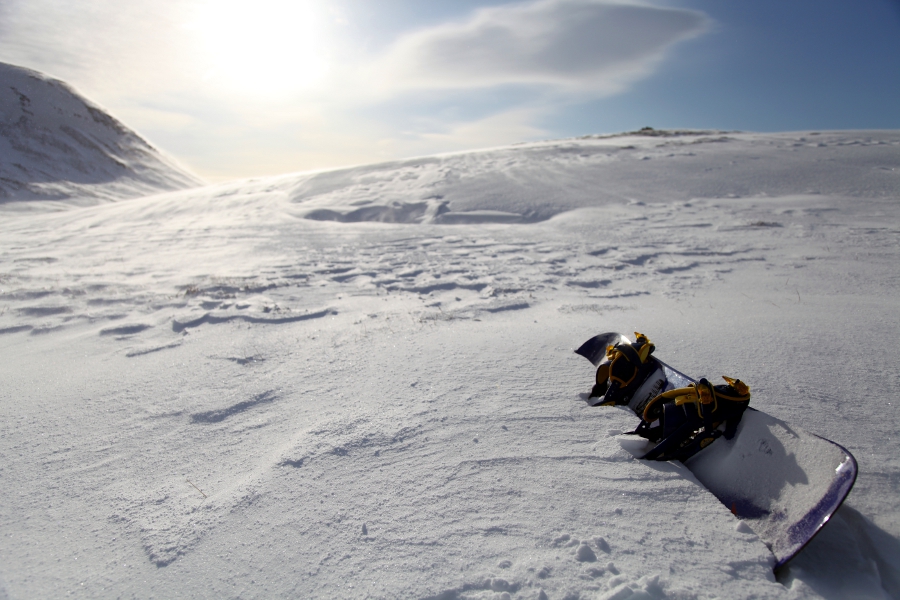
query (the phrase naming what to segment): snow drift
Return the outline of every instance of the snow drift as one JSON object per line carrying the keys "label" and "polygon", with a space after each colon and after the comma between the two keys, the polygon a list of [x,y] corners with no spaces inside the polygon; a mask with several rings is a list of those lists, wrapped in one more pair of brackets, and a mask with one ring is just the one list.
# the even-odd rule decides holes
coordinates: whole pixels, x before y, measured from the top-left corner
{"label": "snow drift", "polygon": [[[897,388],[900,239],[900,132],[758,133],[667,132],[555,141],[331,171],[233,182],[63,211],[5,211],[0,222],[0,424],[0,598],[87,597],[237,597],[503,599],[890,598],[900,595],[900,534]],[[770,549],[680,465],[637,462],[616,440],[636,422],[631,412],[587,406],[593,371],[572,350],[591,334],[614,330],[650,334],[660,358],[693,376],[737,375],[753,387],[752,406],[845,445],[858,459],[861,475],[845,506],[776,579]]]}
{"label": "snow drift", "polygon": [[25,68],[0,63],[0,203],[30,199],[95,201],[122,199],[196,186],[202,182],[98,106],[80,95],[65,83]]}
{"label": "snow drift", "polygon": [[895,135],[878,132],[810,132],[803,134],[761,134],[713,131],[666,131],[647,129],[630,133],[523,144],[505,148],[430,157],[293,176],[294,185],[285,190],[306,218],[342,222],[374,221],[404,223],[468,224],[475,223],[531,223],[586,206],[609,206],[629,202],[683,202],[698,198],[775,197],[791,195],[837,194],[848,197],[890,197],[897,193],[897,172],[892,170],[897,151]]}

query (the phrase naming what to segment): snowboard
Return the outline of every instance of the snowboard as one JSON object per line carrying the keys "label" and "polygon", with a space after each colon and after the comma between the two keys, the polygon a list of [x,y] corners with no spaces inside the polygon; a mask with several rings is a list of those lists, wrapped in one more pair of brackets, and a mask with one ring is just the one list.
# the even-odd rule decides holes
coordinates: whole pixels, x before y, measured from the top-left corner
{"label": "snowboard", "polygon": [[[855,483],[859,467],[850,452],[836,443],[788,424],[750,406],[744,413],[734,438],[730,440],[721,437],[683,462],[702,485],[721,501],[738,518],[744,521],[770,549],[775,557],[775,570],[785,565],[817,534],[840,506]],[[639,417],[648,402],[662,392],[687,386],[697,381],[652,356],[655,366],[631,398],[628,405]],[[620,333],[603,333],[589,340],[575,351],[596,366],[606,359],[606,347],[621,342],[632,342]],[[602,399],[590,399],[599,403]]]}

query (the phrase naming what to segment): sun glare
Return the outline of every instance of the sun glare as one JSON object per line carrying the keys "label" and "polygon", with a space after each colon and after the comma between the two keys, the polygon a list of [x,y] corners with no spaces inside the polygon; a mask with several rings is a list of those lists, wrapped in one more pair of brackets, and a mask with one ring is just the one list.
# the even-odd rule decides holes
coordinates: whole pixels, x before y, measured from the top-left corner
{"label": "sun glare", "polygon": [[209,0],[201,5],[196,19],[191,23],[205,52],[208,77],[222,84],[251,95],[260,95],[277,98],[301,91],[313,89],[321,83],[327,69],[324,53],[324,23],[311,2],[293,0]]}

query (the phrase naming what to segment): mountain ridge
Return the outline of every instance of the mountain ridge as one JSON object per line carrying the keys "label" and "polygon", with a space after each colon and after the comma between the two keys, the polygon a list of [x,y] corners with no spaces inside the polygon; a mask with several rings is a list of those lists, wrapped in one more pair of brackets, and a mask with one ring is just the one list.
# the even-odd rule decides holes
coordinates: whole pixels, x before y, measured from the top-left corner
{"label": "mountain ridge", "polygon": [[197,186],[204,182],[100,107],[80,94],[67,83],[33,70],[0,62],[0,197],[0,204],[24,200],[57,200],[91,203],[124,199]]}

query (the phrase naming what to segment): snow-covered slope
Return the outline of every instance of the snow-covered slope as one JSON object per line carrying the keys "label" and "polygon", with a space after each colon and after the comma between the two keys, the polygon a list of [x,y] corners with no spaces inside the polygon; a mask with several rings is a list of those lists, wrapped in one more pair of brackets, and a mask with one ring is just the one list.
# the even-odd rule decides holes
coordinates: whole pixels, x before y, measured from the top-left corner
{"label": "snow-covered slope", "polygon": [[65,83],[21,67],[0,63],[0,203],[22,200],[74,200],[80,203],[136,197],[158,192],[198,186],[202,182],[96,105],[78,94]]}
{"label": "snow-covered slope", "polygon": [[900,177],[895,168],[900,156],[896,133],[871,131],[758,134],[729,132],[644,130],[626,134],[524,144],[513,147],[364,166],[296,177],[297,185],[289,191],[291,200],[304,209],[306,218],[339,221],[425,222],[451,224],[483,222],[525,223],[545,220],[559,213],[587,206],[601,206],[629,201],[661,202],[684,201],[697,198],[774,197],[796,194],[837,194],[848,197],[895,197]]}
{"label": "snow-covered slope", "polygon": [[[886,132],[643,135],[557,141],[333,171],[244,181],[53,213],[7,212],[0,222],[0,598],[84,597],[538,599],[887,598],[900,596],[900,467],[896,403],[900,294],[900,132]],[[843,444],[859,459],[861,475],[848,501],[815,540],[775,579],[767,547],[679,465],[638,462],[615,441],[636,423],[632,413],[586,405],[593,372],[572,350],[597,332],[644,331],[657,345],[657,355],[694,376],[736,375],[751,384],[755,407]]]}

